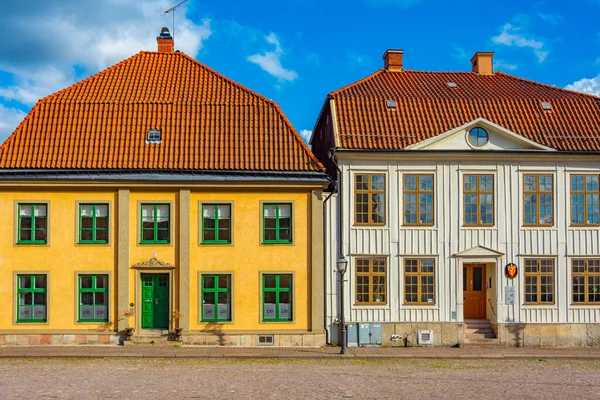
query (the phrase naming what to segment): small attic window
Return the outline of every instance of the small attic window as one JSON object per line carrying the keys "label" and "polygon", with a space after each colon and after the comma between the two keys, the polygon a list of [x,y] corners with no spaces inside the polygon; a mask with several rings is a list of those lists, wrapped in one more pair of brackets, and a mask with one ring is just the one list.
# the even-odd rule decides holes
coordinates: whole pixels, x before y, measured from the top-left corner
{"label": "small attic window", "polygon": [[396,107],[396,101],[394,100],[389,99],[385,101],[387,102],[386,103],[387,107],[391,109],[395,109]]}
{"label": "small attic window", "polygon": [[161,139],[161,131],[157,129],[149,129],[148,131],[146,143],[149,143],[160,144],[162,140]]}
{"label": "small attic window", "polygon": [[458,85],[454,82],[449,82],[448,81],[447,86],[451,88],[456,88],[457,86]]}
{"label": "small attic window", "polygon": [[541,105],[543,110],[547,111],[551,111],[552,109],[551,103],[549,102],[542,102]]}

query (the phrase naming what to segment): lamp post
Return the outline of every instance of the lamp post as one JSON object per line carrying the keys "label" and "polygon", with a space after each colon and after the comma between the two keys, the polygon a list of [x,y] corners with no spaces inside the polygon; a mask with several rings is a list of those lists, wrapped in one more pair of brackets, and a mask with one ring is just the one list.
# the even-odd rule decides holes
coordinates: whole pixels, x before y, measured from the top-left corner
{"label": "lamp post", "polygon": [[340,310],[341,318],[340,316],[341,334],[341,349],[340,354],[346,354],[347,338],[347,330],[345,320],[345,316],[344,303],[345,291],[344,276],[347,270],[348,262],[341,254],[337,261],[337,268],[340,275]]}

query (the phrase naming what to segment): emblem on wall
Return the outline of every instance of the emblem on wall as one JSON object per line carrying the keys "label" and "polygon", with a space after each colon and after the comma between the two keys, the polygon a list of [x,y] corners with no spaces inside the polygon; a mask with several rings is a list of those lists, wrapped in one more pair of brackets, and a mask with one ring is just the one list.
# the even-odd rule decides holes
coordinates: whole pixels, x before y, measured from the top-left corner
{"label": "emblem on wall", "polygon": [[516,264],[512,263],[510,263],[506,265],[505,269],[505,273],[507,277],[511,279],[515,277],[517,274],[518,269]]}

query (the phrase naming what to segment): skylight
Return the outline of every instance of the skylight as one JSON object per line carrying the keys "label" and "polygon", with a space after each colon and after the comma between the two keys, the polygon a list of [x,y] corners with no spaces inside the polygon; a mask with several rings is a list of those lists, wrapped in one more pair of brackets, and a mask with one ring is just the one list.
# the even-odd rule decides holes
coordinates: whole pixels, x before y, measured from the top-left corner
{"label": "skylight", "polygon": [[454,82],[449,82],[448,81],[447,86],[451,88],[456,88],[457,86],[458,85]]}
{"label": "skylight", "polygon": [[551,103],[547,102],[542,102],[541,105],[543,110],[549,111],[553,110],[552,109]]}
{"label": "skylight", "polygon": [[394,100],[388,99],[387,101],[386,99],[386,104],[388,108],[391,108],[395,109],[396,107],[396,101]]}
{"label": "skylight", "polygon": [[147,136],[146,143],[160,144],[161,142],[161,131],[157,129],[149,129],[148,132]]}

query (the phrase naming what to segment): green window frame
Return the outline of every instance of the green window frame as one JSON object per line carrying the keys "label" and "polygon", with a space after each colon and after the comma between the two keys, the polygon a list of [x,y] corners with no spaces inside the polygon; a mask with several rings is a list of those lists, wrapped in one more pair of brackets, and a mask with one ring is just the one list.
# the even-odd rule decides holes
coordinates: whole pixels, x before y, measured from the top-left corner
{"label": "green window frame", "polygon": [[48,276],[45,274],[19,274],[17,277],[17,322],[47,322],[47,290]]}
{"label": "green window frame", "polygon": [[47,244],[48,224],[48,204],[40,203],[29,203],[27,204],[18,204],[18,229],[17,244]]}
{"label": "green window frame", "polygon": [[231,244],[231,204],[202,204],[202,244]]}
{"label": "green window frame", "polygon": [[83,244],[108,244],[108,204],[79,204],[79,239],[78,243]]}
{"label": "green window frame", "polygon": [[140,223],[140,244],[170,244],[170,204],[145,204],[141,204],[140,209],[141,220]]}
{"label": "green window frame", "polygon": [[263,322],[275,322],[292,321],[293,317],[293,310],[292,306],[293,294],[293,276],[290,274],[263,274],[262,279],[262,294]]}
{"label": "green window frame", "polygon": [[104,274],[81,274],[78,279],[78,322],[108,322],[109,303],[108,292],[108,288],[109,282],[108,275]]}
{"label": "green window frame", "polygon": [[293,233],[292,227],[293,216],[292,203],[263,203],[263,243],[273,244],[292,243]]}
{"label": "green window frame", "polygon": [[226,274],[207,274],[202,276],[202,300],[201,322],[230,322],[232,318],[231,275]]}

